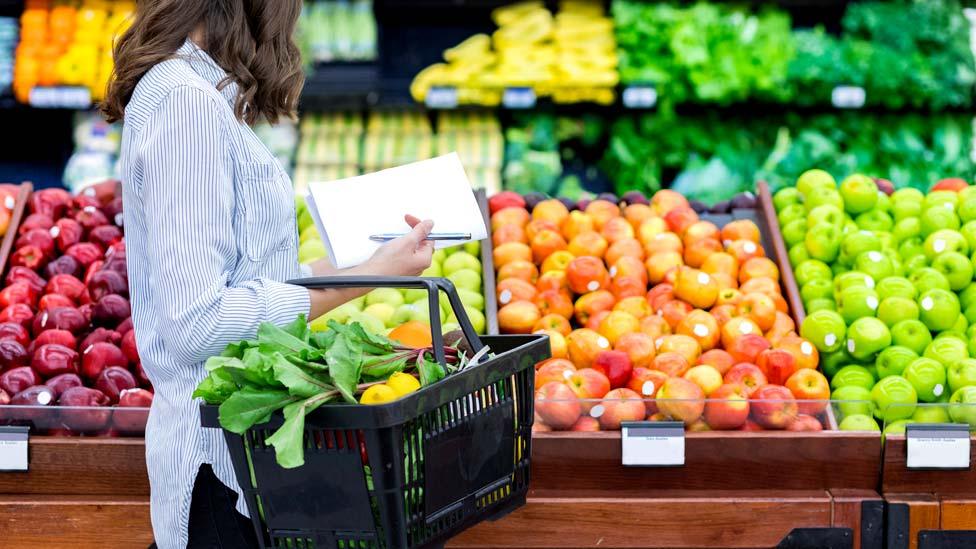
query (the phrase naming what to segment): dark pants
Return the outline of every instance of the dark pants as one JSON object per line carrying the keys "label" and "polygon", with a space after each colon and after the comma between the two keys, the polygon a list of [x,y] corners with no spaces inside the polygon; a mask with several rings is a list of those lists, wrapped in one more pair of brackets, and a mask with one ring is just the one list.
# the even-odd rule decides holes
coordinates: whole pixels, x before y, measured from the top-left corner
{"label": "dark pants", "polygon": [[[210,465],[200,466],[193,489],[188,530],[189,534],[188,549],[246,549],[259,547],[251,520],[238,513],[235,508],[238,497],[236,493],[222,484],[215,475]],[[155,544],[149,549],[155,549]]]}

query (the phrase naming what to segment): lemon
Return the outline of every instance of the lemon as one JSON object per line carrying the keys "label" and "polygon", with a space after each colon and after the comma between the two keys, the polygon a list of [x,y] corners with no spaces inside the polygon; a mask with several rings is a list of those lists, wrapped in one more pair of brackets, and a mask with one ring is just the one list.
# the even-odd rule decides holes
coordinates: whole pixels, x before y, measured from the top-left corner
{"label": "lemon", "polygon": [[384,404],[396,400],[399,396],[395,390],[388,386],[383,384],[377,384],[369,387],[365,390],[360,399],[360,404],[373,405]]}
{"label": "lemon", "polygon": [[420,388],[420,382],[414,376],[400,372],[396,372],[387,380],[386,385],[394,391],[398,397],[401,397],[416,391]]}

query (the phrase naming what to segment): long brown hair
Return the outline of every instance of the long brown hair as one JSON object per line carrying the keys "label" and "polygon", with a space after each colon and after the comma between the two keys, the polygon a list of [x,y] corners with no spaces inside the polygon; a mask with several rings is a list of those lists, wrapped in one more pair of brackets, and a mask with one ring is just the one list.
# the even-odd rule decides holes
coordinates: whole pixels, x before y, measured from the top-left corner
{"label": "long brown hair", "polygon": [[124,119],[124,111],[139,81],[154,65],[171,57],[182,45],[189,35],[199,28],[204,30],[206,43],[203,49],[229,74],[222,86],[232,81],[238,84],[239,90],[234,112],[239,119],[250,124],[262,117],[273,123],[281,117],[293,117],[304,81],[299,51],[292,37],[302,8],[302,0],[139,0],[132,25],[119,39],[114,50],[114,69],[101,110],[110,122]]}

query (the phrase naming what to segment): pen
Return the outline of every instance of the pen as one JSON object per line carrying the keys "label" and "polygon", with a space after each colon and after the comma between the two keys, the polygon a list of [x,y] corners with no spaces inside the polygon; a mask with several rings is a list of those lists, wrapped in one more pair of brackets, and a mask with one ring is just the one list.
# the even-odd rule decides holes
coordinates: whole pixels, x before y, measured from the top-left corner
{"label": "pen", "polygon": [[[471,240],[471,233],[431,233],[427,236],[427,240],[437,241],[466,240]],[[387,242],[405,236],[405,234],[399,233],[386,233],[382,234],[372,235],[368,238],[375,242]]]}

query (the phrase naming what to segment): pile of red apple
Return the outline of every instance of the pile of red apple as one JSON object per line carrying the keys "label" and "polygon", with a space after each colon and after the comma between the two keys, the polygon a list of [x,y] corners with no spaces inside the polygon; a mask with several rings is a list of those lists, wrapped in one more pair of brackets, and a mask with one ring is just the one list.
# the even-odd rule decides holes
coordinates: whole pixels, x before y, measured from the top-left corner
{"label": "pile of red apple", "polygon": [[[33,422],[36,429],[49,429],[53,434],[134,432],[142,430],[146,416],[121,412],[113,417],[111,406],[145,408],[152,402],[152,386],[141,367],[131,323],[120,198],[100,187],[100,191],[74,197],[63,189],[36,190],[29,199],[29,213],[20,225],[0,296],[0,406],[0,419],[0,423]],[[69,409],[40,410],[35,407],[73,407]]]}
{"label": "pile of red apple", "polygon": [[615,430],[624,420],[681,420],[692,430],[822,429],[830,388],[818,370],[817,348],[797,334],[781,292],[777,264],[765,256],[756,224],[748,220],[731,221],[721,228],[700,218],[682,195],[662,189],[649,200],[631,197],[628,204],[595,199],[571,211],[564,202],[553,199],[541,201],[530,212],[519,194],[505,192],[490,198],[493,257],[497,273],[498,321],[502,333],[546,333],[550,338],[552,358],[536,365],[536,430]]}

